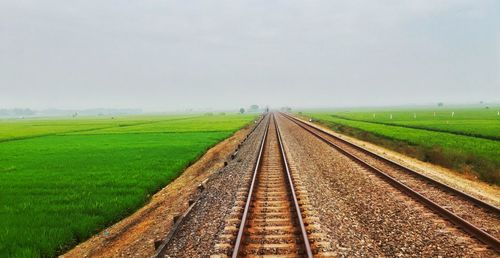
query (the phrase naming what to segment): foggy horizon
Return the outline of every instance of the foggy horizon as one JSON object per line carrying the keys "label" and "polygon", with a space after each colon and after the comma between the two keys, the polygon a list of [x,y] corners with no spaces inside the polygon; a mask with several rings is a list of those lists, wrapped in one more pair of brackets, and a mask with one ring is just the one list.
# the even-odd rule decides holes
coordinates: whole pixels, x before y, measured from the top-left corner
{"label": "foggy horizon", "polygon": [[[240,108],[249,109],[251,105],[258,105],[260,110],[267,108],[271,110],[278,110],[285,107],[289,107],[295,110],[321,110],[372,109],[380,110],[396,108],[428,109],[434,107],[441,109],[456,108],[479,107],[495,107],[500,106],[500,101],[493,101],[489,102],[483,101],[455,102],[450,102],[436,101],[438,102],[416,103],[393,104],[379,105],[364,105],[360,104],[356,105],[319,105],[315,106],[287,105],[270,105],[255,103],[224,108],[202,107],[195,108],[191,107],[172,109],[146,109],[139,107],[131,107],[123,106],[113,107],[99,106],[95,107],[89,106],[79,108],[77,107],[49,107],[35,108],[28,106],[11,106],[13,107],[0,106],[0,110],[29,109],[36,112],[57,111],[65,112],[66,111],[97,111],[101,110],[106,111],[112,111],[116,112],[121,111],[132,114],[142,113],[146,114],[163,113],[191,113],[208,112],[212,111],[217,112],[229,112],[233,111],[237,113]],[[437,103],[443,103],[443,106],[438,106]]]}
{"label": "foggy horizon", "polygon": [[114,0],[98,1],[24,1],[4,0],[0,4],[0,108],[63,109],[123,108],[138,109],[148,112],[213,109],[226,110],[257,104],[261,106],[313,108],[371,106],[430,105],[440,102],[455,104],[500,103],[500,8],[500,2],[487,0],[403,1],[275,1],[210,1],[170,1],[126,2]]}

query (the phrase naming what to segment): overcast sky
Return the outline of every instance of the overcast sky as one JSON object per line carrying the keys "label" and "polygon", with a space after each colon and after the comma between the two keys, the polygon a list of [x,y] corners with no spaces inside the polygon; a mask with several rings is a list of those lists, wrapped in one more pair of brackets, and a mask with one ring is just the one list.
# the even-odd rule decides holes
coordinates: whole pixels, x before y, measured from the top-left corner
{"label": "overcast sky", "polygon": [[256,104],[322,107],[327,106],[385,105],[432,103],[439,101],[457,102],[500,101],[500,0],[383,0],[379,1],[291,0],[210,1],[186,0],[174,1],[152,0],[0,0],[0,107],[61,108],[142,108],[147,111],[174,110],[189,108],[231,108]]}

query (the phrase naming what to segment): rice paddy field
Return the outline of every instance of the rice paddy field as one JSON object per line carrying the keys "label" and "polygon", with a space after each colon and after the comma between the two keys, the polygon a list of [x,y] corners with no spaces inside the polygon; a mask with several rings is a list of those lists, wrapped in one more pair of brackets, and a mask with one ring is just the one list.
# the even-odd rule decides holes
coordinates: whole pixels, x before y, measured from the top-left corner
{"label": "rice paddy field", "polygon": [[304,114],[325,124],[337,131],[351,135],[415,157],[422,160],[427,161],[475,176],[484,181],[495,184],[500,185],[500,107],[482,108],[430,108],[408,109],[370,110],[308,112]]}
{"label": "rice paddy field", "polygon": [[176,178],[188,165],[196,160],[208,149],[255,119],[255,115],[218,115],[210,116],[193,115],[189,116],[143,116],[64,119],[0,120],[0,257],[54,257],[136,210],[146,202],[150,196]]}

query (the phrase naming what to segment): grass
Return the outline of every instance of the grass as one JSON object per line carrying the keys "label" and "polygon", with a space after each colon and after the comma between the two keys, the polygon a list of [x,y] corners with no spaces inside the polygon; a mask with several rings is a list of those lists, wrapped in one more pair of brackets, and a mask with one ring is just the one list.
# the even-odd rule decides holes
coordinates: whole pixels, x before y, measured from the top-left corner
{"label": "grass", "polygon": [[[58,119],[54,130],[50,129],[50,122],[45,120],[33,121],[33,124],[44,124],[44,130],[28,130],[24,132],[15,132],[0,145],[0,257],[52,257],[61,253],[120,219],[130,214],[145,203],[150,196],[178,176],[182,170],[197,159],[209,148],[227,137],[252,120],[254,116],[226,115],[228,116],[170,117],[144,117],[124,118],[118,123],[114,121],[83,119],[67,121]],[[10,123],[1,124],[4,131],[7,127],[20,128]],[[21,123],[29,128],[29,121]],[[18,139],[19,135],[29,138]],[[89,130],[96,127],[105,129]],[[125,122],[126,126],[119,126]]]}
{"label": "grass", "polygon": [[[475,116],[483,111],[463,109],[463,114],[469,114],[470,116],[457,117],[458,112],[455,113],[456,123],[446,123],[444,119],[434,118],[433,112],[427,110],[403,111],[394,110],[390,111],[366,112],[338,112],[308,113],[307,115],[319,120],[335,130],[401,152],[419,159],[440,165],[468,174],[473,175],[484,181],[495,184],[500,184],[500,141],[496,140],[498,133],[494,128],[498,128],[500,121],[496,119],[496,114],[483,114]],[[414,118],[414,113],[417,113],[417,119]],[[390,119],[390,114],[393,114],[393,119]],[[372,113],[376,114],[374,119]]]}
{"label": "grass", "polygon": [[458,108],[452,109],[446,108],[406,110],[375,111],[373,112],[336,112],[332,115],[341,118],[359,121],[402,126],[412,128],[452,133],[462,135],[472,136],[487,139],[500,140],[500,114],[499,116],[500,107],[494,107],[489,109],[479,108]]}
{"label": "grass", "polygon": [[23,139],[42,136],[52,135],[70,132],[82,132],[100,129],[134,126],[139,125],[145,125],[173,120],[180,120],[192,118],[197,116],[182,116],[171,116],[167,117],[163,116],[138,116],[112,117],[105,117],[89,118],[83,117],[72,119],[59,119],[55,118],[49,119],[26,119],[4,120],[0,120],[0,142]]}

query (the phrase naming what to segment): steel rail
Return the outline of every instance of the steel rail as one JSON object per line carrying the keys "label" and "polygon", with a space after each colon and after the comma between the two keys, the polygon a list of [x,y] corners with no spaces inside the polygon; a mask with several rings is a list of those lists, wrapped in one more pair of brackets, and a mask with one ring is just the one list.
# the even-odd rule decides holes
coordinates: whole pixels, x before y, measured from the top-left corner
{"label": "steel rail", "polygon": [[488,203],[481,200],[470,195],[457,189],[451,187],[425,175],[416,171],[397,162],[389,159],[371,151],[363,147],[351,142],[341,138],[313,125],[307,123],[301,120],[289,115],[282,113],[283,115],[296,122],[302,124],[319,131],[325,134],[362,152],[366,154],[381,160],[400,169],[408,172],[412,175],[425,180],[449,192],[459,196],[475,204],[475,205],[489,210],[496,214],[500,215],[500,208]]}
{"label": "steel rail", "polygon": [[292,194],[292,200],[299,225],[301,233],[302,243],[307,256],[309,258],[313,258],[312,250],[308,238],[297,197],[295,191],[292,177],[290,171],[280,131],[273,113],[271,114],[267,125],[267,129],[263,138],[259,152],[259,156],[254,170],[251,184],[246,202],[245,209],[243,214],[241,223],[239,228],[234,250],[233,249],[232,258],[236,258],[238,257],[243,238],[244,232],[248,218],[250,207],[253,197],[253,192],[255,187],[257,175],[260,168],[260,162],[268,132],[271,119],[274,123],[282,158],[282,162],[284,166],[287,177],[287,182]]}
{"label": "steel rail", "polygon": [[[166,248],[174,236],[177,232],[177,230],[180,226],[182,223],[184,219],[192,210],[197,203],[201,195],[197,197],[197,198],[180,217],[174,224],[171,229],[168,233],[165,239],[162,240],[158,247],[155,247],[156,250],[154,255],[150,258],[159,258],[164,257],[167,250]],[[250,132],[246,135],[245,140],[246,141],[262,123],[265,120],[267,113],[262,116],[259,119],[256,125],[254,125]],[[209,178],[213,177],[213,175],[210,177]]]}
{"label": "steel rail", "polygon": [[253,194],[255,186],[258,170],[260,169],[262,156],[269,129],[270,121],[270,115],[268,115],[268,119],[259,149],[259,152],[257,157],[250,187],[241,221],[232,255],[233,258],[237,258],[242,241],[244,230],[248,221],[248,215],[250,207],[251,202],[253,198]]}
{"label": "steel rail", "polygon": [[311,248],[305,227],[297,197],[295,191],[293,181],[286,156],[286,154],[280,130],[278,124],[274,118],[275,123],[275,127],[278,138],[278,142],[280,146],[282,157],[282,162],[285,168],[288,180],[288,184],[290,188],[295,209],[301,231],[302,238],[307,257],[311,258],[313,256]]}
{"label": "steel rail", "polygon": [[[369,153],[371,152],[357,145],[351,143],[332,134],[308,124],[298,119],[282,113],[288,119],[329,145],[333,147],[348,157],[374,172],[387,182],[416,200],[422,203],[432,210],[436,212],[463,230],[487,245],[500,254],[500,241],[493,236],[484,231],[431,200],[417,192],[381,170],[369,164],[365,161],[359,158],[354,154],[344,149],[335,143],[310,128],[312,128],[336,139],[355,147],[355,148],[364,150]],[[421,174],[396,163],[394,163],[406,170]],[[448,187],[449,188],[454,190],[453,193],[458,190]],[[384,158],[383,159],[393,163],[393,162]],[[379,155],[372,153],[378,157]],[[471,196],[469,198],[475,198]]]}

